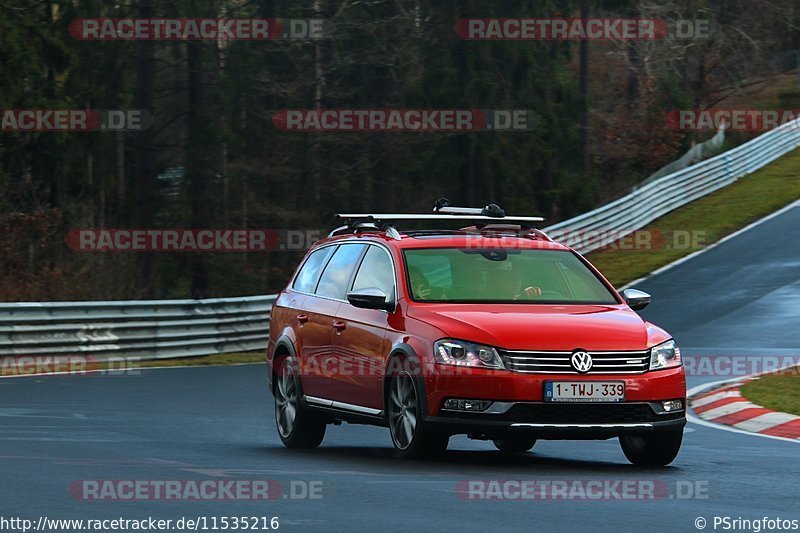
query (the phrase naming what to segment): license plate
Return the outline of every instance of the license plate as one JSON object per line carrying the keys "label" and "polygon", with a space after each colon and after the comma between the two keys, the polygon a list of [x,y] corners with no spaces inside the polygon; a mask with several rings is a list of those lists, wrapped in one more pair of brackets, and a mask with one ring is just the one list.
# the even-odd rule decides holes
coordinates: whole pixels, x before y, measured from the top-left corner
{"label": "license plate", "polygon": [[624,382],[618,381],[609,382],[593,381],[546,381],[544,399],[549,402],[623,402],[625,398],[625,386]]}

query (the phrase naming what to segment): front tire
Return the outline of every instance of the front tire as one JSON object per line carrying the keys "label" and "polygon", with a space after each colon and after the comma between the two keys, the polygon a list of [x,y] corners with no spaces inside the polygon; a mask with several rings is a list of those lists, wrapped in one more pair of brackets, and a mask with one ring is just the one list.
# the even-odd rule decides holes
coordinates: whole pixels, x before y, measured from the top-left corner
{"label": "front tire", "polygon": [[403,458],[409,458],[432,457],[442,453],[446,450],[449,439],[449,435],[432,431],[423,423],[423,404],[424,400],[419,393],[419,389],[415,380],[408,372],[399,372],[393,376],[390,382],[387,400],[387,417],[393,444],[398,455]]}
{"label": "front tire", "polygon": [[285,357],[279,363],[274,381],[275,413],[276,424],[279,436],[284,445],[289,448],[317,448],[323,440],[327,424],[315,414],[302,405],[302,386],[296,370],[297,366],[293,358]]}
{"label": "front tire", "polygon": [[674,460],[680,450],[683,434],[683,430],[669,431],[655,432],[644,435],[623,435],[619,437],[621,447],[627,459],[633,464],[639,466],[666,466]]}
{"label": "front tire", "polygon": [[529,437],[514,437],[510,438],[492,440],[496,448],[502,452],[509,453],[519,453],[526,452],[532,449],[536,443],[536,439]]}

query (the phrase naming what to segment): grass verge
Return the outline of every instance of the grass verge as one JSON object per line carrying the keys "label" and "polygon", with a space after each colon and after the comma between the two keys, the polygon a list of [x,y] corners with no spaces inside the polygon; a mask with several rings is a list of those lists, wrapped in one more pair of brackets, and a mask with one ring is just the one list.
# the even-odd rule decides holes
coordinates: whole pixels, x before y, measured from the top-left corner
{"label": "grass verge", "polygon": [[750,382],[743,386],[740,390],[743,396],[752,403],[773,410],[800,416],[800,380],[799,367],[794,367],[791,373],[785,371],[779,374],[767,375]]}
{"label": "grass verge", "polygon": [[[624,285],[722,238],[800,198],[800,149],[796,149],[768,165],[728,186],[667,214],[643,228],[643,234],[662,237],[652,241],[658,244],[648,249],[622,249],[611,247],[588,254],[587,258],[616,286]],[[685,235],[694,235],[697,245],[685,245],[684,239]]]}

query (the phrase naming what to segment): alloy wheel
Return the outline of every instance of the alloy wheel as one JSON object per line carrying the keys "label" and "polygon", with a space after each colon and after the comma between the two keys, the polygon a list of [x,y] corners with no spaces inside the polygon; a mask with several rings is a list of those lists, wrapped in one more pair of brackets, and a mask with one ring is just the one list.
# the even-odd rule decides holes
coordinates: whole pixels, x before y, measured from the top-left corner
{"label": "alloy wheel", "polygon": [[404,450],[410,446],[414,437],[417,425],[417,405],[418,401],[416,388],[412,378],[407,372],[402,372],[394,376],[390,386],[389,403],[389,422],[392,438],[397,448]]}
{"label": "alloy wheel", "polygon": [[275,397],[276,418],[277,424],[280,434],[284,437],[288,437],[294,428],[298,407],[297,381],[296,376],[291,364],[285,364],[277,382],[277,389]]}

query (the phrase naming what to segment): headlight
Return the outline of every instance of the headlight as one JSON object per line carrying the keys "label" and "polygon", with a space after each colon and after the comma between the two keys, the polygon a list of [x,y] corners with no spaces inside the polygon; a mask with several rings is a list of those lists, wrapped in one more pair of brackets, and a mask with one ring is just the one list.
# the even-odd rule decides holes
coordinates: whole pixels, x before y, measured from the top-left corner
{"label": "headlight", "polygon": [[650,370],[657,370],[681,366],[682,365],[680,350],[673,339],[651,348],[650,365]]}
{"label": "headlight", "polygon": [[438,363],[443,364],[498,369],[505,369],[504,365],[497,351],[492,347],[459,340],[449,339],[442,339],[434,343],[434,352],[435,358]]}

